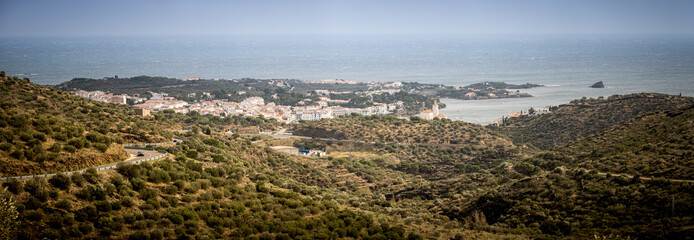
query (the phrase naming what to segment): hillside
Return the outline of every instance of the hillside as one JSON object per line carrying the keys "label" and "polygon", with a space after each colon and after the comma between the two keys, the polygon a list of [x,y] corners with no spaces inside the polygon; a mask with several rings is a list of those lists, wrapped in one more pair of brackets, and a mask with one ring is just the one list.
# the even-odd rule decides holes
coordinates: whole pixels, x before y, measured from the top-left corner
{"label": "hillside", "polygon": [[428,121],[414,117],[410,120],[395,118],[397,117],[372,115],[373,116],[347,116],[331,119],[323,119],[319,121],[305,121],[295,125],[293,132],[297,135],[322,138],[349,139],[354,139],[369,142],[382,142],[419,143],[423,144],[482,145],[494,146],[499,144],[510,146],[511,142],[490,132],[481,126],[460,121],[452,121],[448,119],[443,119]]}
{"label": "hillside", "polygon": [[694,180],[694,116],[694,104],[681,109],[643,115],[614,128],[572,143],[554,148],[534,158],[531,162],[546,169],[552,169],[558,166],[565,166],[573,168],[595,169],[601,172],[617,174],[625,174],[653,178]]}
{"label": "hillside", "polygon": [[[645,239],[679,239],[691,236],[694,195],[691,182],[684,182],[679,179],[691,179],[691,151],[692,107],[686,107],[678,110],[645,114],[638,118],[619,123],[603,132],[532,156],[526,148],[503,144],[505,139],[477,125],[442,120],[428,121],[409,121],[387,117],[364,117],[356,116],[297,124],[295,133],[318,138],[300,141],[297,145],[327,150],[337,170],[344,169],[374,184],[371,190],[382,191],[388,200],[395,202],[411,202],[417,208],[423,207],[456,220],[467,228],[485,231],[528,235],[540,239],[630,238]],[[642,97],[664,104],[690,100],[682,97],[650,94]],[[381,184],[390,181],[388,176],[398,176],[388,170],[403,172],[389,188]],[[632,111],[643,112],[640,105],[631,105]],[[602,113],[608,116],[615,111],[606,111]],[[651,108],[655,103],[646,104]],[[465,152],[466,147],[473,151]]]}
{"label": "hillside", "polygon": [[0,159],[0,174],[7,176],[46,173],[81,169],[92,166],[119,161],[129,156],[122,147],[123,143],[168,141],[170,134],[159,130],[147,121],[134,116],[132,108],[96,102],[53,89],[30,83],[28,79],[21,79],[10,77],[0,77]]}
{"label": "hillside", "polygon": [[485,223],[493,227],[509,227],[543,238],[554,238],[558,236],[590,238],[594,235],[610,238],[669,239],[686,239],[693,234],[694,218],[694,188],[692,158],[693,154],[694,104],[681,109],[643,115],[601,133],[540,153],[525,160],[511,169],[518,172],[524,171],[528,177],[510,181],[473,198],[454,200],[444,209],[444,213],[454,218],[470,219],[480,213],[485,216]]}
{"label": "hillside", "polygon": [[551,112],[547,114],[537,114],[533,116],[507,119],[501,127],[495,128],[501,134],[507,136],[517,143],[530,144],[541,149],[549,149],[599,132],[610,128],[640,115],[656,111],[664,111],[673,110],[694,104],[694,98],[654,93],[639,93],[641,94],[617,95],[611,96],[607,98],[589,99],[584,98],[571,101],[570,103],[550,108]]}
{"label": "hillside", "polygon": [[[388,188],[385,184],[397,181],[420,181],[417,177],[387,169],[382,171],[360,163],[336,164],[329,158],[307,158],[274,152],[263,146],[252,144],[253,136],[228,135],[221,132],[231,124],[273,127],[275,123],[256,118],[221,118],[194,114],[156,113],[152,118],[140,119],[126,114],[132,108],[111,104],[104,104],[76,97],[64,92],[12,78],[1,85],[9,97],[3,100],[3,113],[32,111],[40,116],[51,114],[56,119],[55,124],[70,122],[84,129],[78,132],[93,132],[95,126],[107,129],[102,135],[113,140],[111,147],[119,146],[118,141],[138,136],[144,141],[157,141],[158,133],[165,133],[174,128],[192,129],[178,134],[185,139],[182,143],[166,149],[171,155],[165,159],[133,165],[120,164],[117,169],[100,172],[90,169],[86,173],[3,182],[7,192],[0,190],[0,197],[4,200],[1,211],[16,212],[17,220],[1,219],[16,239],[90,239],[94,238],[137,239],[247,238],[260,239],[327,239],[340,238],[363,239],[419,239],[423,236],[445,239],[490,238],[506,239],[523,238],[518,235],[463,229],[462,225],[428,209],[423,201],[390,202],[385,199],[384,192],[402,188],[405,184]],[[350,180],[365,179],[367,175],[337,174],[360,166],[365,170],[379,171],[379,179],[371,182]],[[129,121],[148,130],[139,135],[120,130],[121,123]],[[79,114],[88,107],[109,113],[109,119],[92,118],[97,114]],[[2,145],[14,148],[24,145],[10,129],[5,133],[14,140]],[[33,106],[42,103],[53,105],[57,110]],[[22,130],[34,130],[33,125],[24,124]],[[9,128],[8,116],[3,132]],[[57,168],[66,163],[55,162]],[[22,100],[31,96],[34,101]]]}
{"label": "hillside", "polygon": [[443,213],[454,219],[461,219],[475,224],[477,229],[510,229],[511,232],[522,233],[542,239],[687,239],[692,236],[694,223],[694,198],[692,184],[687,184],[657,180],[647,181],[624,177],[599,175],[596,171],[565,170],[559,168],[552,171],[544,171],[522,179],[512,181],[469,199],[453,199],[443,205]]}
{"label": "hillside", "polygon": [[[0,153],[10,156],[2,160],[34,165],[39,170],[67,168],[67,162],[45,160],[41,163],[10,158],[19,148],[25,158],[41,147],[48,153],[55,142],[61,146],[59,156],[88,156],[87,152],[105,154],[127,142],[163,141],[175,135],[185,141],[163,149],[171,154],[165,159],[133,165],[119,164],[118,169],[72,175],[2,182],[7,192],[0,190],[0,211],[12,210],[4,206],[14,206],[18,218],[2,228],[12,230],[17,239],[113,238],[118,239],[243,239],[529,239],[686,239],[694,233],[694,187],[691,168],[694,109],[691,104],[676,110],[645,113],[603,129],[594,134],[542,152],[512,141],[497,131],[478,125],[444,119],[426,121],[416,118],[408,120],[387,116],[351,116],[285,125],[265,118],[219,117],[189,113],[159,112],[148,118],[133,117],[131,107],[95,102],[15,78],[3,78],[0,125],[2,140]],[[273,139],[269,136],[228,134],[227,129],[249,126],[269,131],[282,128],[313,138],[287,138]],[[328,156],[322,158],[298,156],[272,151],[269,146],[290,145],[327,151]],[[578,100],[561,108],[607,109],[610,100]],[[682,103],[688,98],[647,93],[641,102]],[[71,154],[63,148],[84,142],[83,148]],[[626,115],[621,112],[604,110],[605,119]],[[624,100],[636,112],[646,111],[631,101]],[[100,152],[101,144],[109,146],[105,153]],[[575,107],[580,101],[591,106]]]}
{"label": "hillside", "polygon": [[422,176],[432,179],[448,178],[461,172],[492,168],[509,159],[517,159],[524,155],[524,148],[517,147],[510,141],[478,125],[445,119],[427,121],[415,118],[408,120],[387,116],[349,116],[333,119],[324,119],[320,121],[304,122],[297,124],[293,130],[295,135],[323,138],[321,145],[310,141],[300,143],[308,147],[317,147],[332,152],[341,152],[362,151],[378,153],[381,157],[390,156],[396,159],[388,167],[401,171]]}

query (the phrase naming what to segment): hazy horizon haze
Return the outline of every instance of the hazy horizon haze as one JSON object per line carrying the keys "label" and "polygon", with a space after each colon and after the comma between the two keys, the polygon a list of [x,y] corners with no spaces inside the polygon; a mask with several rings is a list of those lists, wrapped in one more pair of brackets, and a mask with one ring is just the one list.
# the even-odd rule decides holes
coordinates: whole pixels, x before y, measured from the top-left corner
{"label": "hazy horizon haze", "polygon": [[648,0],[626,1],[552,1],[542,0],[520,1],[308,1],[279,1],[275,0],[255,1],[88,1],[78,0],[56,1],[34,0],[27,1],[7,0],[1,2],[0,29],[4,36],[72,36],[145,35],[228,35],[281,34],[301,35],[312,34],[345,35],[358,34],[460,34],[464,35],[547,34],[694,34],[691,24],[694,20],[694,1],[652,1]]}

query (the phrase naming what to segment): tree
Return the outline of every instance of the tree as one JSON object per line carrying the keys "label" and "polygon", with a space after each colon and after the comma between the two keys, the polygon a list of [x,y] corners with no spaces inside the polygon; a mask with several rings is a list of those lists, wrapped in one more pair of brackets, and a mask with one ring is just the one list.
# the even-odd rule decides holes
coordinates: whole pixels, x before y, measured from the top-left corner
{"label": "tree", "polygon": [[528,114],[531,115],[532,115],[536,112],[534,108],[531,107],[528,111]]}
{"label": "tree", "polygon": [[19,214],[15,206],[15,203],[11,196],[10,197],[4,189],[0,189],[0,240],[13,239],[16,235],[15,231],[18,224],[18,220]]}

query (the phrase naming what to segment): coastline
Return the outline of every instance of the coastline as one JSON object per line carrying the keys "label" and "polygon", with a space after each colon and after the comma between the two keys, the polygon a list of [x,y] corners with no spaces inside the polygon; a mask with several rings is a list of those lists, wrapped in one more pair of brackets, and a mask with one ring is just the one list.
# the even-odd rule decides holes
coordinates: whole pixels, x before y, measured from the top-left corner
{"label": "coastline", "polygon": [[492,99],[481,101],[472,101],[447,98],[441,98],[441,102],[446,104],[446,108],[439,110],[445,114],[452,120],[459,120],[472,123],[481,124],[488,124],[504,116],[521,111],[526,112],[531,107],[537,110],[541,110],[546,109],[550,106],[556,106],[567,103],[574,99],[579,99],[583,97],[591,98],[596,98],[602,96],[606,97],[617,94],[626,94],[644,92],[655,92],[671,94],[678,94],[677,92],[667,91],[660,89],[653,89],[659,91],[648,91],[627,85],[608,85],[608,87],[599,89],[586,87],[582,82],[574,84],[566,85],[546,84],[545,87],[529,89],[524,90],[535,97],[521,98],[514,98]]}

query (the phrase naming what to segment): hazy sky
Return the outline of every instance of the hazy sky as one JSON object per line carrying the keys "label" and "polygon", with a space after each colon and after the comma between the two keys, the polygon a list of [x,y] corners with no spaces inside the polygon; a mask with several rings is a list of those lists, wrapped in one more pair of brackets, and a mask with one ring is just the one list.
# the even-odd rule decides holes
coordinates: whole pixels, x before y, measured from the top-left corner
{"label": "hazy sky", "polygon": [[454,1],[387,1],[275,0],[223,1],[83,0],[0,0],[0,35],[8,36],[97,35],[210,35],[245,34],[383,34],[406,33],[467,34],[519,34],[628,33],[694,33],[694,0],[592,0]]}

